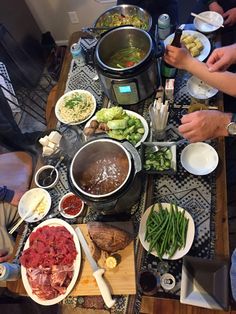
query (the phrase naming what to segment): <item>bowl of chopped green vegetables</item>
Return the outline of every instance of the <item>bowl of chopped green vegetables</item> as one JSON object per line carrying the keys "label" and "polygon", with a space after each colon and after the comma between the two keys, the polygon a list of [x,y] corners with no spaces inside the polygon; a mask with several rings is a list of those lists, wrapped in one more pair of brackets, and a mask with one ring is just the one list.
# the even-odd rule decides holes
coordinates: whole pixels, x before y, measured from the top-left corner
{"label": "bowl of chopped green vegetables", "polygon": [[171,175],[175,173],[177,169],[176,156],[176,147],[175,142],[142,142],[141,145],[141,152],[142,168],[144,173],[151,174],[167,174]]}
{"label": "bowl of chopped green vegetables", "polygon": [[121,141],[127,140],[133,144],[136,147],[140,146],[141,143],[146,140],[149,132],[148,122],[139,114],[135,112],[130,110],[126,110],[119,106],[115,106],[110,108],[103,108],[96,112],[96,115],[89,120],[85,125],[83,132],[86,140],[98,133],[105,133],[111,138]]}
{"label": "bowl of chopped green vegetables", "polygon": [[174,204],[166,203],[156,203],[149,207],[144,213],[141,219],[139,230],[139,239],[145,250],[149,253],[160,258],[160,259],[175,260],[181,258],[188,253],[193,243],[195,232],[195,227],[193,218],[186,210]]}

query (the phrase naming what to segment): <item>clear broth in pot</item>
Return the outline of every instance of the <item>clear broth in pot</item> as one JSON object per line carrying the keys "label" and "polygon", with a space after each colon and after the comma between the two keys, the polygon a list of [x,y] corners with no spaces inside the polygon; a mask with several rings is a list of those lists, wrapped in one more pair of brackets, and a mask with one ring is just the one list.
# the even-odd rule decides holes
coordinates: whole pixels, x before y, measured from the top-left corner
{"label": "clear broth in pot", "polygon": [[130,47],[126,48],[119,50],[112,55],[107,62],[107,65],[114,68],[126,68],[131,67],[137,64],[144,59],[145,55],[146,55],[145,51],[139,48],[135,47]]}

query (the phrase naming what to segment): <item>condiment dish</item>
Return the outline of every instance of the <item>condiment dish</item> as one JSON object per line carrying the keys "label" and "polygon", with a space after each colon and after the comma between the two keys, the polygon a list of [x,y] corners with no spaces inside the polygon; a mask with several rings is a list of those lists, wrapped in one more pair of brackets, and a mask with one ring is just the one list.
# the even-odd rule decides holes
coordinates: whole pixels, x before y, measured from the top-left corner
{"label": "condiment dish", "polygon": [[[59,173],[57,169],[54,166],[50,165],[46,165],[40,168],[39,168],[35,175],[35,183],[38,187],[46,189],[50,189],[52,188],[58,183],[59,179]],[[51,181],[48,180],[49,176],[50,176]],[[53,173],[52,171],[53,169]]]}
{"label": "condiment dish", "polygon": [[84,203],[78,196],[71,192],[69,192],[62,197],[59,203],[59,211],[61,215],[65,218],[70,219],[72,219],[78,216],[82,213],[84,207]]}

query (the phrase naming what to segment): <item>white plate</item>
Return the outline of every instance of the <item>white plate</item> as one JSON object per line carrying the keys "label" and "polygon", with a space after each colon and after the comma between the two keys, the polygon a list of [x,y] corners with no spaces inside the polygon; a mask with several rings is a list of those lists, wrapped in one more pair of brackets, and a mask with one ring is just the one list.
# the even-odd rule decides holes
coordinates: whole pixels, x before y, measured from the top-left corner
{"label": "white plate", "polygon": [[196,29],[201,32],[208,33],[213,32],[220,28],[220,25],[222,25],[224,23],[224,19],[223,18],[219,13],[212,11],[205,11],[198,14],[198,15],[210,21],[214,24],[219,26],[216,26],[206,23],[199,19],[195,17],[193,23]]}
{"label": "white plate", "polygon": [[[133,116],[137,118],[142,122],[144,129],[144,133],[140,141],[136,143],[135,147],[141,146],[140,145],[142,141],[143,143],[146,139],[148,135],[149,131],[149,129],[147,121],[139,114],[133,111],[129,110],[124,110],[129,116]],[[90,119],[86,124],[85,127],[89,127],[90,123],[92,120],[96,120],[96,115]],[[86,138],[87,140],[87,137]]]}
{"label": "white plate", "polygon": [[[195,36],[200,40],[204,47],[200,54],[195,58],[198,59],[200,61],[202,61],[206,59],[206,58],[209,54],[211,49],[211,45],[209,40],[206,36],[199,32],[190,30],[184,30],[182,34],[184,35],[188,35]],[[174,36],[174,33],[170,35],[164,40],[165,47],[168,43],[169,45],[172,41]]]}
{"label": "white plate", "polygon": [[[39,297],[32,293],[32,289],[29,283],[26,272],[26,268],[23,266],[21,266],[21,270],[22,280],[25,288],[28,294],[33,300],[39,304],[44,305],[51,305],[56,304],[60,302],[70,293],[74,286],[77,280],[79,274],[81,262],[81,250],[79,241],[77,236],[72,226],[71,226],[66,222],[60,219],[55,218],[53,219],[49,219],[39,224],[33,231],[33,232],[39,228],[45,226],[64,226],[73,236],[74,241],[77,252],[77,256],[74,262],[74,273],[70,283],[67,288],[66,293],[59,296],[53,299],[49,300],[44,300],[39,298]],[[28,238],[25,244],[24,249],[25,251],[29,246],[29,238]]]}
{"label": "white plate", "polygon": [[187,84],[187,89],[190,95],[195,98],[200,99],[208,99],[212,97],[217,94],[218,90],[217,89],[212,87],[203,81],[198,78],[194,76],[192,76],[188,79]]}
{"label": "white plate", "polygon": [[[176,251],[176,252],[170,259],[167,254],[163,254],[163,259],[175,260],[178,259],[182,258],[183,256],[187,254],[191,247],[194,239],[195,231],[195,227],[193,219],[191,215],[185,210],[185,214],[184,216],[188,219],[189,219],[187,235],[186,242],[186,244],[184,248]],[[139,230],[139,238],[141,243],[146,251],[150,250],[149,249],[149,243],[145,240],[146,228],[146,222],[149,214],[151,210],[152,206],[150,206],[144,213],[141,219]],[[162,203],[163,208],[170,210],[171,206],[171,204],[167,203]],[[155,256],[158,256],[156,252],[151,250],[151,254]],[[155,209],[153,210],[158,211],[158,207],[156,203],[154,208]],[[178,206],[178,211],[183,211],[184,209]]]}
{"label": "white plate", "polygon": [[214,171],[218,164],[219,158],[217,153],[214,148],[210,145],[206,143],[200,142],[196,143],[193,143],[186,146],[183,150],[181,154],[181,163],[184,168],[189,172],[195,175],[206,175]]}
{"label": "white plate", "polygon": [[[65,124],[72,125],[78,125],[83,123],[89,119],[94,113],[96,109],[96,100],[94,96],[88,91],[84,90],[79,90],[73,90],[66,93],[60,97],[55,106],[55,114],[58,120],[61,122]],[[74,93],[85,94],[86,94],[92,97],[93,107],[90,112],[85,119],[79,121],[73,122],[68,121],[62,118],[60,113],[60,109],[62,105],[64,102],[64,98]]]}
{"label": "white plate", "polygon": [[44,189],[40,188],[33,188],[26,192],[21,198],[19,202],[18,208],[18,212],[21,218],[23,218],[28,210],[30,210],[30,208],[34,208],[42,198],[43,196],[43,201],[41,202],[45,204],[45,208],[43,212],[41,213],[36,212],[30,213],[29,211],[29,216],[26,217],[28,218],[23,219],[27,222],[35,222],[40,220],[45,217],[49,210],[50,210],[51,204],[51,197],[49,193]]}

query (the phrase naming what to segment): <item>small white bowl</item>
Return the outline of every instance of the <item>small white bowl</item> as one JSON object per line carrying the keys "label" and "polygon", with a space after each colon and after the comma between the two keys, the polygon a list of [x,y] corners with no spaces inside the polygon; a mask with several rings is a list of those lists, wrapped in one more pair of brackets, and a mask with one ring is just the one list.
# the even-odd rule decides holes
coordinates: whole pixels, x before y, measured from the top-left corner
{"label": "small white bowl", "polygon": [[[88,91],[84,90],[78,90],[73,90],[66,93],[62,96],[60,97],[55,106],[55,114],[58,120],[63,123],[65,124],[74,125],[78,125],[86,121],[92,117],[96,109],[96,100],[94,96]],[[91,107],[88,111],[86,115],[82,118],[79,117],[73,118],[68,117],[68,119],[64,117],[62,117],[61,110],[61,109],[65,104],[65,99],[72,96],[73,94],[84,95],[91,98],[91,103],[92,101]],[[71,109],[68,109],[68,113],[69,111]]]}
{"label": "small white bowl", "polygon": [[195,98],[205,100],[210,98],[216,95],[218,91],[217,89],[212,87],[203,81],[198,78],[194,76],[192,76],[188,79],[187,84],[187,89],[190,95]]}
{"label": "small white bowl", "polygon": [[196,143],[193,143],[186,146],[181,153],[181,157],[180,158],[182,166],[190,173],[196,175],[206,175],[210,173],[215,170],[218,164],[219,160],[219,159],[218,155],[215,149],[210,145],[206,143],[200,142]]}
{"label": "small white bowl", "polygon": [[[59,203],[59,209],[60,213],[63,217],[68,219],[72,219],[80,215],[82,212],[84,208],[84,202],[79,198],[80,197],[71,192],[70,192],[66,194],[61,198],[61,199]],[[80,210],[74,215],[70,215],[64,212],[62,206],[63,203],[65,199],[69,197],[70,196],[74,196],[80,199],[82,203]]]}
{"label": "small white bowl", "polygon": [[[24,193],[19,202],[18,209],[19,214],[22,219],[26,214],[27,216],[24,220],[28,222],[35,222],[40,220],[45,217],[49,210],[50,210],[51,204],[51,197],[49,193],[45,190],[41,188],[34,188]],[[35,210],[34,212],[30,212],[30,208],[32,210],[38,207],[39,207],[37,211]],[[27,214],[28,210],[29,212],[29,217]]]}
{"label": "small white bowl", "polygon": [[199,19],[195,17],[193,22],[196,29],[201,32],[206,33],[210,33],[215,31],[220,28],[220,24],[221,26],[224,22],[224,20],[223,18],[219,13],[212,11],[205,11],[198,14],[201,17],[205,18],[209,21],[210,21],[216,25],[218,26],[211,25],[207,23],[206,23]]}
{"label": "small white bowl", "polygon": [[[35,180],[35,184],[39,187],[45,189],[50,189],[52,188],[58,183],[59,179],[59,173],[57,169],[54,166],[50,165],[46,165],[38,169],[38,171],[36,172],[34,180]],[[51,184],[47,185],[43,185],[43,181],[40,181],[40,176],[42,176],[42,172],[47,171],[48,171],[48,175],[54,169],[53,177],[54,175],[55,177],[55,178]],[[50,170],[47,170],[48,169]]]}

